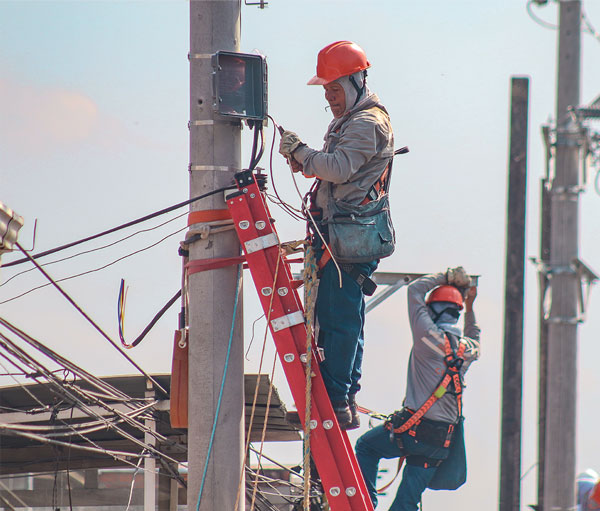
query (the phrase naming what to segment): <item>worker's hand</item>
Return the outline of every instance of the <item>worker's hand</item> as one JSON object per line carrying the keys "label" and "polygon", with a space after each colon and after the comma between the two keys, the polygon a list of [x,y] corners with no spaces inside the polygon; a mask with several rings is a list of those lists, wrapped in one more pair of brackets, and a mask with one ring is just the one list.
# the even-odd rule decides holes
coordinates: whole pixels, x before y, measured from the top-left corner
{"label": "worker's hand", "polygon": [[465,298],[465,307],[466,311],[472,311],[473,303],[475,301],[477,294],[477,287],[473,286],[469,288],[468,287]]}
{"label": "worker's hand", "polygon": [[446,273],[447,280],[448,284],[453,285],[459,288],[465,288],[471,286],[471,280],[470,278],[462,266],[454,268],[449,268]]}
{"label": "worker's hand", "polygon": [[293,173],[302,172],[303,172],[303,165],[297,161],[294,157],[290,155],[287,159],[291,169]]}
{"label": "worker's hand", "polygon": [[301,145],[304,145],[296,133],[286,130],[281,134],[281,138],[280,142],[279,151],[283,156],[287,157],[291,156],[294,151]]}

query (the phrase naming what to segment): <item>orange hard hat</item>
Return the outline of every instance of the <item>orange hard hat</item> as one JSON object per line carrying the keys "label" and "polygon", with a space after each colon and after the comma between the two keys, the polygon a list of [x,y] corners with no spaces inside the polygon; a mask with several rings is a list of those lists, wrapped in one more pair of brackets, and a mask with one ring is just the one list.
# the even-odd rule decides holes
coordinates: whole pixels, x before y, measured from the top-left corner
{"label": "orange hard hat", "polygon": [[461,311],[463,307],[463,298],[461,293],[456,287],[449,285],[441,285],[432,290],[427,299],[425,304],[429,304],[435,302],[449,302],[454,304],[458,306]]}
{"label": "orange hard hat", "polygon": [[356,44],[350,41],[339,41],[330,44],[322,49],[318,55],[316,75],[308,81],[308,85],[325,85],[343,76],[350,75],[359,71],[369,68],[370,64],[363,49]]}

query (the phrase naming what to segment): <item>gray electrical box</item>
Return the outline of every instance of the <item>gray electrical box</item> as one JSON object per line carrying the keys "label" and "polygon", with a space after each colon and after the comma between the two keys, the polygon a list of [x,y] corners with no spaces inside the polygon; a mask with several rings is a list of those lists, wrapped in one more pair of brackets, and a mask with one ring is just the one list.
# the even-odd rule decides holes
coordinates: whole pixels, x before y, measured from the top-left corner
{"label": "gray electrical box", "polygon": [[267,68],[266,59],[260,55],[220,51],[212,56],[213,76],[213,108],[221,116],[244,119],[263,120],[267,117]]}

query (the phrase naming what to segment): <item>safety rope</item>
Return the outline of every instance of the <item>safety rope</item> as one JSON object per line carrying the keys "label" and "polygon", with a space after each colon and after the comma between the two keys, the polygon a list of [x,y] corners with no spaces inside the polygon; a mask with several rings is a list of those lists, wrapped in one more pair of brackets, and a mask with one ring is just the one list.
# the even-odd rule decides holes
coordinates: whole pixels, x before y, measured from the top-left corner
{"label": "safety rope", "polygon": [[281,250],[281,243],[278,237],[278,254],[273,282],[271,287],[270,300],[266,322],[266,326],[263,341],[263,345],[260,359],[257,379],[255,389],[246,439],[241,473],[237,491],[234,509],[237,509],[241,495],[241,490],[244,479],[244,469],[247,459],[250,440],[258,395],[258,393],[261,377],[261,373],[267,339],[271,317],[272,307],[280,265],[282,259]]}
{"label": "safety rope", "polygon": [[314,312],[316,297],[315,289],[317,281],[317,274],[318,270],[314,248],[308,244],[305,246],[304,269],[303,277],[304,283],[304,298],[306,329],[306,367],[305,406],[304,437],[303,441],[304,453],[303,465],[304,477],[304,497],[303,501],[304,511],[310,511],[310,434],[311,408],[312,402],[311,398],[312,382],[312,344],[313,332]]}
{"label": "safety rope", "polygon": [[383,494],[394,482],[398,476],[401,470],[403,463],[405,459],[405,456],[403,456],[398,459],[398,462],[396,472],[392,479],[386,484],[382,487],[376,490],[378,494]]}

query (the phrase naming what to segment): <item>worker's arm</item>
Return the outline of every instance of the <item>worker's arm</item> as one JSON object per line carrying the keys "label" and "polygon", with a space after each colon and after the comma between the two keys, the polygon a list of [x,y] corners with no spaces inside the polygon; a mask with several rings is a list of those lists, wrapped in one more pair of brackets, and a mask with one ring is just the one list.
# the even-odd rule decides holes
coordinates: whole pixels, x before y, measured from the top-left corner
{"label": "worker's arm", "polygon": [[480,337],[480,329],[477,323],[473,307],[473,303],[477,295],[477,287],[469,287],[465,300],[464,331],[465,336],[478,341]]}
{"label": "worker's arm", "polygon": [[[378,153],[377,131],[382,129],[382,125],[378,121],[374,113],[367,111],[359,113],[349,121],[335,145],[333,152],[329,153],[313,149],[305,145],[298,147],[293,153],[293,157],[303,165],[303,174],[308,177],[316,177],[335,184],[347,183],[358,170]],[[329,137],[336,137],[338,134],[332,133]]]}
{"label": "worker's arm", "polygon": [[412,282],[408,287],[407,293],[408,299],[408,310],[410,323],[413,335],[414,342],[417,342],[428,336],[432,332],[439,332],[438,328],[433,321],[429,313],[425,300],[426,294],[437,286],[447,284],[446,273],[436,273],[438,274],[427,275],[419,278]]}

